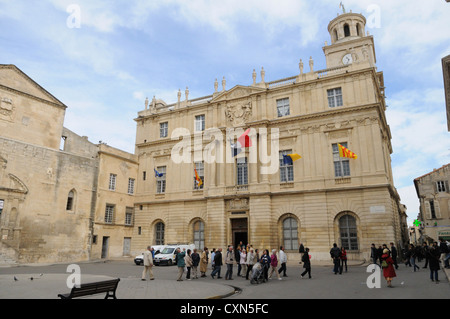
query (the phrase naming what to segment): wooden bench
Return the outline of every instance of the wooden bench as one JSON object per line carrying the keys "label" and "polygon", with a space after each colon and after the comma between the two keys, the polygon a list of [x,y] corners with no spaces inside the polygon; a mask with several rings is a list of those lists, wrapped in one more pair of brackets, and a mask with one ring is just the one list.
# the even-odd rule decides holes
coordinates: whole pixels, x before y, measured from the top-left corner
{"label": "wooden bench", "polygon": [[120,278],[116,279],[104,281],[81,284],[79,287],[74,286],[71,290],[71,292],[67,294],[58,294],[58,297],[62,299],[71,299],[91,295],[102,293],[106,293],[105,299],[111,298],[116,299],[116,291]]}

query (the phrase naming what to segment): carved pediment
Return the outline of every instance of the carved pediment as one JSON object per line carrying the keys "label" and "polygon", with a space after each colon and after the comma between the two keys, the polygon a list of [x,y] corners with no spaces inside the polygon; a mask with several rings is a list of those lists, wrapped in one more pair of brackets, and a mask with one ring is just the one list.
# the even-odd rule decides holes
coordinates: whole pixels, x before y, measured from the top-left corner
{"label": "carved pediment", "polygon": [[28,189],[26,185],[16,176],[12,174],[9,174],[0,180],[0,189],[5,190],[11,192],[26,194],[28,193]]}
{"label": "carved pediment", "polygon": [[225,101],[227,101],[237,99],[245,98],[251,95],[251,94],[263,92],[266,90],[263,88],[255,87],[251,87],[238,85],[227,91],[223,91],[221,92],[210,101],[210,103]]}

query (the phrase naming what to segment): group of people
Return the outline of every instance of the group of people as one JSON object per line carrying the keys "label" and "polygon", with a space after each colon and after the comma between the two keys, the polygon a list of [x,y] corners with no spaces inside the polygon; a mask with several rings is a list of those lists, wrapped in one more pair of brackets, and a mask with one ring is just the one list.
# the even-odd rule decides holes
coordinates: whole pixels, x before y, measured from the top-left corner
{"label": "group of people", "polygon": [[[237,277],[244,277],[249,280],[252,273],[253,266],[259,262],[263,268],[265,280],[271,279],[274,273],[280,281],[282,273],[284,277],[287,277],[286,270],[287,256],[284,251],[284,247],[281,245],[277,256],[277,250],[273,249],[270,254],[266,248],[260,253],[259,249],[254,249],[252,245],[245,245],[241,242],[235,249],[232,245],[228,245],[226,252],[222,252],[222,248],[213,249],[211,253],[211,265],[212,271],[210,275],[214,279],[221,279],[222,266],[225,264],[226,267],[225,280],[233,280],[233,266],[237,264]],[[206,277],[206,273],[201,275]]]}
{"label": "group of people", "polygon": [[345,272],[349,271],[348,270],[347,263],[347,253],[344,247],[339,248],[335,242],[333,246],[330,251],[330,255],[333,261],[334,266],[333,271],[336,276],[337,273],[342,274],[344,268],[345,266]]}
{"label": "group of people", "polygon": [[[210,275],[213,279],[222,278],[222,266],[226,265],[225,280],[233,280],[233,267],[237,264],[237,276],[249,280],[252,273],[253,266],[258,262],[262,265],[264,280],[270,280],[274,273],[279,281],[282,277],[287,277],[286,270],[287,256],[282,245],[279,250],[273,249],[270,253],[267,248],[261,252],[250,244],[245,245],[241,242],[235,249],[231,244],[223,253],[222,248],[214,249],[210,252],[206,246],[200,253],[197,249],[177,251],[175,261],[178,268],[178,274],[177,281],[183,281],[182,277],[185,272],[187,280],[196,279],[200,277],[207,277],[206,272],[210,263],[212,271]],[[415,261],[427,260],[423,268],[430,268],[430,279],[434,282],[439,283],[438,271],[442,262],[445,268],[450,268],[450,245],[441,239],[441,243],[435,242],[430,246],[426,243],[416,246],[411,244],[401,253],[406,266],[414,267],[414,272],[420,268]],[[382,268],[388,287],[392,287],[392,281],[396,276],[395,270],[399,268],[397,261],[400,256],[395,245],[391,242],[389,248],[385,243],[377,248],[375,244],[371,244],[371,261]],[[347,273],[347,253],[344,247],[339,248],[335,242],[329,252],[334,264],[333,270],[334,274],[342,274],[345,269]],[[309,250],[300,243],[299,251],[304,270],[300,278],[304,278],[307,273],[311,279],[311,266]],[[154,279],[152,271],[153,261],[152,250],[150,245],[144,255],[144,269],[142,275],[144,281],[149,272],[150,280]]]}
{"label": "group of people", "polygon": [[[421,268],[416,264],[416,260],[420,262],[425,258],[425,264],[423,268],[430,268],[430,279],[432,282],[439,283],[438,271],[440,270],[440,263],[443,262],[445,268],[450,268],[449,262],[450,258],[450,245],[441,239],[439,243],[434,241],[430,247],[425,241],[422,246],[418,245],[410,244],[403,251],[403,255],[405,266],[413,267],[414,273]],[[392,287],[392,281],[396,274],[395,269],[398,269],[397,257],[399,257],[395,246],[391,241],[390,246],[390,250],[385,243],[377,248],[376,248],[375,244],[372,244],[371,251],[371,256],[373,263],[380,265],[383,270],[383,275],[388,283],[388,287]]]}

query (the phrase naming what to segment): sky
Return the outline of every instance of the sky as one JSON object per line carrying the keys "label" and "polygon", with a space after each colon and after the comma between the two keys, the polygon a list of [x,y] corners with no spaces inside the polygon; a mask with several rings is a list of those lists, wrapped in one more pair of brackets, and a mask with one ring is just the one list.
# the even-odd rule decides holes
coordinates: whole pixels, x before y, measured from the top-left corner
{"label": "sky", "polygon": [[[312,55],[315,70],[326,68],[322,47],[326,41],[331,42],[327,29],[328,23],[342,12],[338,0],[309,1],[305,0],[224,0],[220,1],[196,0],[123,0],[117,1],[95,0],[0,0],[0,64],[14,64],[67,106],[64,126],[95,143],[102,141],[111,146],[134,153],[137,112],[143,110],[145,98],[155,97],[170,103],[176,102],[178,89],[189,88],[191,99],[214,93],[214,80],[226,77],[228,89],[238,85],[251,85],[253,68],[258,71],[264,66],[267,81],[298,75],[298,60],[308,61]],[[418,216],[419,204],[413,183],[414,179],[450,162],[450,134],[447,130],[441,59],[450,54],[450,4],[442,0],[382,0],[378,1],[344,0],[345,10],[363,14],[367,20],[366,30],[374,36],[378,71],[383,71],[386,89],[387,119],[392,134],[394,183],[407,210],[409,224]]]}

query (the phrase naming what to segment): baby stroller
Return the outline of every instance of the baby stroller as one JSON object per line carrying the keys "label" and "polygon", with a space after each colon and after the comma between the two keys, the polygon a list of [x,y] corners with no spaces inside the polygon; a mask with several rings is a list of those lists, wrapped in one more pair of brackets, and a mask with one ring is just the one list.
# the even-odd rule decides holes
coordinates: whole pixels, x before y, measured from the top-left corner
{"label": "baby stroller", "polygon": [[252,269],[252,273],[250,283],[253,284],[259,284],[263,282],[264,282],[264,267],[261,263],[257,262],[253,267]]}

